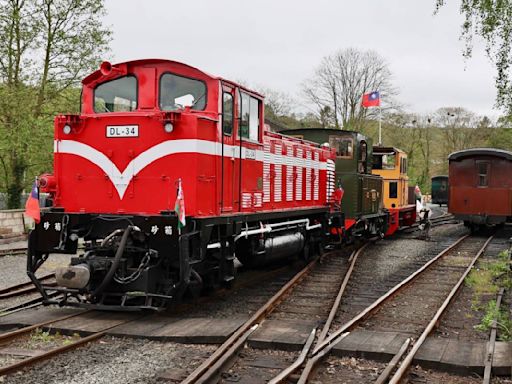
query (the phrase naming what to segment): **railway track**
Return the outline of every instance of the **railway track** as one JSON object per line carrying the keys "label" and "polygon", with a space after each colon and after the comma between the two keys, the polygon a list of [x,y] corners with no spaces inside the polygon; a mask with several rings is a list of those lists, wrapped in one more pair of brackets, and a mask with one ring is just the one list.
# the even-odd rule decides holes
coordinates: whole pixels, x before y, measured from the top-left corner
{"label": "railway track", "polygon": [[27,248],[25,247],[17,247],[19,248],[1,249],[0,252],[0,257],[10,255],[14,256],[19,255],[26,255],[27,251]]}
{"label": "railway track", "polygon": [[[309,265],[276,295],[208,359],[184,380],[184,384],[238,381],[240,378],[225,377],[226,372],[230,375],[245,371],[241,367],[242,363],[237,363],[237,354],[253,332],[267,320],[276,319],[284,319],[300,321],[313,318],[318,320],[318,327],[314,327],[302,351],[293,363],[283,370],[282,364],[276,364],[273,371],[279,368],[270,383],[275,384],[285,380],[295,373],[291,381],[305,383],[313,377],[323,383],[326,377],[322,377],[322,368],[317,366],[330,352],[332,348],[352,331],[381,329],[392,330],[407,334],[408,338],[397,355],[389,363],[385,369],[377,368],[382,371],[378,383],[385,383],[393,373],[390,383],[397,383],[400,378],[405,375],[414,356],[463,282],[465,277],[491,240],[466,236],[460,238],[414,272],[410,274],[387,292],[347,321],[340,325],[337,313],[358,256],[363,251],[355,252],[350,260],[344,263],[337,260],[330,270],[315,269],[316,263]],[[318,277],[325,274],[331,286],[337,286],[336,290],[330,288],[317,297],[316,305],[310,305],[304,300],[315,293],[307,287],[318,286]],[[427,304],[424,311],[415,312],[416,306],[410,304],[419,301]],[[250,351],[243,351],[244,360],[257,361],[261,356],[250,357]],[[427,291],[426,286],[436,283],[438,288],[435,293]],[[279,355],[274,360],[279,361]]]}
{"label": "railway track", "polygon": [[[127,323],[136,319],[135,317],[110,322],[100,330],[93,332],[88,335],[81,337],[74,335],[73,337],[63,338],[62,342],[49,346],[47,341],[43,342],[39,347],[34,348],[30,339],[35,339],[34,334],[44,329],[50,329],[54,326],[58,326],[58,323],[70,320],[75,321],[81,317],[85,317],[94,311],[89,310],[82,312],[64,316],[54,319],[18,329],[6,333],[0,334],[0,360],[5,360],[6,355],[12,357],[6,360],[9,362],[0,367],[0,376],[2,376],[26,368],[38,362],[49,359],[66,352],[80,347],[88,343],[98,340],[107,334],[107,331],[111,329]],[[138,315],[139,318],[147,315]],[[11,358],[15,356],[18,358]]]}
{"label": "railway track", "polygon": [[[415,355],[436,324],[465,279],[474,264],[490,242],[492,237],[486,239],[464,236],[442,252],[388,292],[343,325],[335,330],[321,343],[317,343],[297,383],[306,383],[313,375],[323,383],[327,378],[313,369],[320,360],[327,356],[332,348],[345,336],[351,331],[372,330],[384,330],[388,332],[392,331],[405,334],[409,337],[403,345],[398,354],[392,359],[376,381],[378,383],[398,383],[406,375]],[[437,289],[425,289],[434,283]]]}
{"label": "railway track", "polygon": [[[237,352],[257,328],[263,326],[265,321],[274,319],[294,321],[314,318],[320,324],[324,324],[319,337],[325,337],[332,322],[357,259],[365,246],[358,250],[354,250],[349,258],[341,258],[337,253],[333,252],[313,261],[295,276],[224,343],[205,361],[183,381],[184,384],[213,382],[219,379],[222,372],[237,363],[236,358]],[[316,328],[311,331],[310,339],[311,343],[316,334]]]}
{"label": "railway track", "polygon": [[[453,215],[449,213],[445,213],[441,215],[430,219],[430,228],[441,226],[447,224],[455,224],[459,222],[454,219]],[[401,230],[400,233],[407,234],[414,233],[421,230],[419,221],[412,225]]]}
{"label": "railway track", "polygon": [[[35,286],[32,282],[26,282],[11,286],[6,288],[0,289],[0,301],[14,297],[20,296],[32,293],[37,292],[37,288]],[[51,286],[56,285],[55,278],[55,273],[51,273],[40,277],[40,280],[46,283],[46,285]]]}

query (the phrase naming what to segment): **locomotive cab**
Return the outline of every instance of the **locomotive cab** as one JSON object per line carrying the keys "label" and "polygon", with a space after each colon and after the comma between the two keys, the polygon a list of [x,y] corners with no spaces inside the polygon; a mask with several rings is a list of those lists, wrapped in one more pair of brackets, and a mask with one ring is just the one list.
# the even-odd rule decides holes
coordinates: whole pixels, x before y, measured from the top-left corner
{"label": "locomotive cab", "polygon": [[373,164],[373,154],[372,139],[357,132],[342,130],[318,128],[307,128],[282,131],[286,134],[311,140],[321,144],[325,143],[336,152],[335,169],[335,183],[345,191],[341,205],[341,209],[345,216],[345,230],[348,238],[367,236],[383,236],[386,231],[387,213],[383,211],[382,202],[382,178],[372,174]]}

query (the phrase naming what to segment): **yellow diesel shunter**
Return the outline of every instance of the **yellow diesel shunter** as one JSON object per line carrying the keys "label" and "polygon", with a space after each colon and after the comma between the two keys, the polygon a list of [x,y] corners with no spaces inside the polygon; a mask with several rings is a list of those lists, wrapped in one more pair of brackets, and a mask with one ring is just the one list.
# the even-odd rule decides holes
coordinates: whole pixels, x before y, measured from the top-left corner
{"label": "yellow diesel shunter", "polygon": [[398,148],[391,147],[373,146],[373,162],[372,173],[383,177],[383,204],[385,208],[389,210],[390,216],[388,230],[386,234],[395,232],[398,228],[412,225],[416,220],[416,208],[415,204],[408,204],[408,187],[407,164],[407,154]]}

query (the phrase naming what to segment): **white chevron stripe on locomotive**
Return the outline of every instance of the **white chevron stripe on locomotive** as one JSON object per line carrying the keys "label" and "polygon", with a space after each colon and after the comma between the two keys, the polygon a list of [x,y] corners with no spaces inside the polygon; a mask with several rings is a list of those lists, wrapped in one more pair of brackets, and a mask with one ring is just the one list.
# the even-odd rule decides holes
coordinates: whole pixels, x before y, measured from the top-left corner
{"label": "white chevron stripe on locomotive", "polygon": [[[218,156],[222,156],[222,144],[211,141],[194,139],[182,139],[178,140],[169,140],[158,144],[146,150],[133,159],[122,172],[117,167],[105,154],[86,144],[72,140],[54,140],[54,153],[70,154],[78,156],[88,160],[100,168],[109,177],[116,189],[120,199],[122,199],[132,178],[151,163],[163,157],[170,155],[184,153],[198,153],[207,155]],[[224,145],[224,155],[239,158],[240,146],[232,146]],[[287,156],[272,154],[271,161],[284,164]],[[326,163],[318,161],[312,162],[311,167],[318,169],[326,169]],[[256,161],[262,162],[264,158],[264,154],[262,150],[256,150]],[[242,158],[246,159],[246,149],[242,147]]]}

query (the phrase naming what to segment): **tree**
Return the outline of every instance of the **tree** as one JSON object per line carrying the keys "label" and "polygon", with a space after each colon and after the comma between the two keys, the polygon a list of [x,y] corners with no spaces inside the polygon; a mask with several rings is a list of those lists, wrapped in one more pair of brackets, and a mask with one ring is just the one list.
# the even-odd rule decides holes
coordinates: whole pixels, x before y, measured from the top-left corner
{"label": "tree", "polygon": [[[440,128],[442,144],[440,147],[441,151],[440,155],[442,159],[447,159],[448,155],[453,152],[469,148],[483,145],[486,140],[487,128],[477,128],[483,120],[477,116],[472,112],[460,107],[446,107],[438,109],[434,115],[434,123]],[[447,164],[444,164],[442,171],[447,172]]]}
{"label": "tree", "polygon": [[[496,73],[495,80],[497,91],[496,105],[506,110],[508,114],[512,114],[512,85],[510,79],[511,74],[512,52],[510,48],[512,41],[512,0],[500,0],[496,1],[482,0],[461,0],[460,13],[465,17],[462,26],[461,37],[465,44],[463,55],[467,58],[472,57],[473,45],[473,36],[477,35],[483,38],[486,44],[486,53],[493,63],[496,69]],[[446,4],[447,0],[436,0],[436,14]]]}
{"label": "tree", "polygon": [[8,194],[8,207],[13,208],[18,207],[22,190],[31,183],[32,178],[41,162],[47,161],[52,147],[52,119],[56,106],[69,105],[69,94],[76,94],[76,86],[85,74],[89,72],[98,65],[102,56],[106,53],[111,34],[110,29],[102,27],[101,20],[104,14],[103,0],[0,0],[0,96],[0,160],[3,188]]}
{"label": "tree", "polygon": [[361,107],[362,94],[377,90],[380,91],[381,98],[389,107],[393,106],[392,98],[396,93],[391,83],[391,73],[385,60],[373,51],[360,51],[351,47],[323,58],[312,77],[303,83],[303,94],[308,103],[315,111],[321,121],[330,124],[336,128],[341,127],[360,130],[365,119],[376,115],[375,108],[369,109]]}

